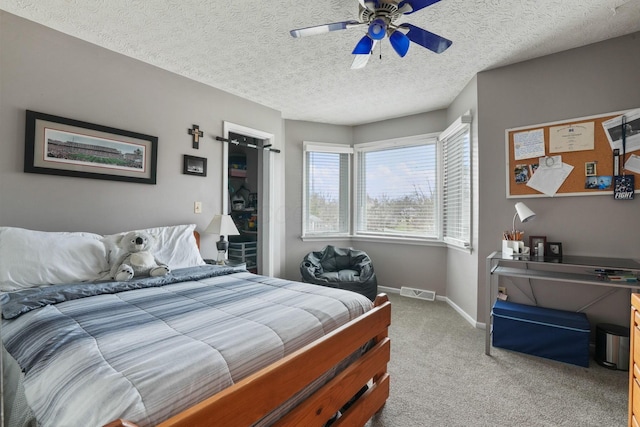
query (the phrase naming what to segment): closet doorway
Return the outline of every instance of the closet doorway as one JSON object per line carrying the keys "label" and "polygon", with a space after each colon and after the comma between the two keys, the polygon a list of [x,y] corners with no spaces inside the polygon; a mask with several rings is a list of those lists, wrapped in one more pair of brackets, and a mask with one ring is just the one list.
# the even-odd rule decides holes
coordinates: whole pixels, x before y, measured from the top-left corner
{"label": "closet doorway", "polygon": [[260,196],[258,164],[262,153],[248,145],[262,146],[263,142],[255,138],[230,132],[228,138],[232,141],[240,141],[242,145],[230,144],[228,156],[228,199],[229,208],[227,213],[231,215],[240,233],[240,236],[229,236],[230,245],[228,255],[230,260],[246,263],[248,271],[258,273],[258,233],[260,222],[258,216],[258,212]]}
{"label": "closet doorway", "polygon": [[[223,152],[223,212],[230,214],[233,218],[240,233],[240,236],[229,236],[230,245],[228,255],[230,259],[241,260],[247,263],[247,268],[252,272],[265,275],[273,275],[273,238],[275,234],[273,221],[268,221],[273,204],[273,193],[270,189],[272,172],[272,159],[273,153],[239,144],[225,142]],[[260,147],[272,143],[274,136],[270,134],[224,121],[224,137],[232,141],[238,141]]]}

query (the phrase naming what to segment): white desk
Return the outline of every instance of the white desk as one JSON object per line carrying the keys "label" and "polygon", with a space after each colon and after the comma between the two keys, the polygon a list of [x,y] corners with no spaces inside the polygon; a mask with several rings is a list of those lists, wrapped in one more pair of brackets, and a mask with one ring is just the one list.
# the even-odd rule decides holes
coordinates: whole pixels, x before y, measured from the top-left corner
{"label": "white desk", "polygon": [[[640,282],[625,282],[605,280],[597,276],[596,269],[609,270],[623,270],[631,272],[637,275],[640,274],[640,262],[630,259],[576,256],[566,255],[561,258],[555,258],[528,256],[508,256],[503,258],[501,252],[493,252],[486,260],[486,312],[485,353],[490,356],[491,343],[492,321],[491,311],[495,300],[498,294],[498,284],[499,276],[521,277],[523,278],[565,282],[610,287],[612,292],[621,289],[640,288]],[[609,295],[608,293],[599,297],[577,311],[581,311]],[[557,271],[559,268],[566,271]]]}

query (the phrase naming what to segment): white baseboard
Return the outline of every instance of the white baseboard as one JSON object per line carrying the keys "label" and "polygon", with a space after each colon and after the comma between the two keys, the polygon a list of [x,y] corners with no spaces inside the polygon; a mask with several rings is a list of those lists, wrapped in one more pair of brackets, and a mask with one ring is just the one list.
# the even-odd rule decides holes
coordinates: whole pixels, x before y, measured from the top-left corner
{"label": "white baseboard", "polygon": [[[478,322],[469,315],[457,305],[445,296],[436,295],[436,300],[446,302],[450,306],[468,322],[474,327],[480,329],[486,329],[486,324],[482,322]],[[396,294],[400,294],[400,288],[395,288],[382,286],[378,286],[378,291],[383,292]]]}
{"label": "white baseboard", "polygon": [[382,292],[396,294],[400,294],[400,290],[399,288],[395,288],[382,286],[378,286],[378,292]]}
{"label": "white baseboard", "polygon": [[474,319],[458,306],[450,300],[446,298],[447,303],[475,328],[484,329],[486,324],[478,322]]}

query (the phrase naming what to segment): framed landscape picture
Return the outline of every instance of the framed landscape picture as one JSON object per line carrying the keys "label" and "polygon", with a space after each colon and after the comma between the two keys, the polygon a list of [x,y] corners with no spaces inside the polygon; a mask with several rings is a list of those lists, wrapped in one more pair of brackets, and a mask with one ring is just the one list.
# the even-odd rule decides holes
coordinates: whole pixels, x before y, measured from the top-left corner
{"label": "framed landscape picture", "polygon": [[149,184],[156,184],[157,151],[158,138],[138,133],[27,110],[26,119],[24,172],[77,177],[142,183]]}

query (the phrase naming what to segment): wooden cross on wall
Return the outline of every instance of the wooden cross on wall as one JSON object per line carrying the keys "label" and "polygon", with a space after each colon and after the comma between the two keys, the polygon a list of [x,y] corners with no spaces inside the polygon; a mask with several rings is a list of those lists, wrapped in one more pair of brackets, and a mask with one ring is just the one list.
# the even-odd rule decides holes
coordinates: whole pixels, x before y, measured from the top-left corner
{"label": "wooden cross on wall", "polygon": [[199,130],[199,126],[194,124],[193,126],[192,124],[192,129],[188,129],[188,133],[193,136],[193,148],[195,149],[199,149],[199,139],[204,135],[202,131]]}

